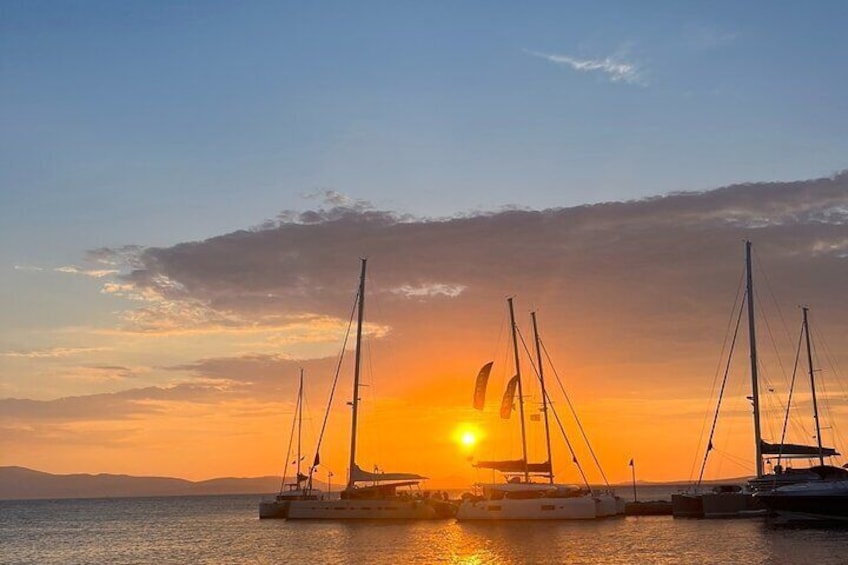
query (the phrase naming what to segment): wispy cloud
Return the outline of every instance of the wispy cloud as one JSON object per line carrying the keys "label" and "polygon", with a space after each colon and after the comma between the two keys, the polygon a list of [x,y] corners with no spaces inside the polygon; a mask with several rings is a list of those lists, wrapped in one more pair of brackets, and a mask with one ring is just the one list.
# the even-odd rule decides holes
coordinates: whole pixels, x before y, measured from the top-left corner
{"label": "wispy cloud", "polygon": [[109,348],[101,347],[56,347],[52,348],[23,351],[13,351],[0,354],[5,357],[14,358],[42,359],[53,358],[59,358],[110,350]]}
{"label": "wispy cloud", "polygon": [[64,266],[55,268],[54,271],[67,274],[73,274],[87,276],[95,278],[101,278],[117,274],[121,271],[114,269],[86,269],[72,265],[69,266]]}
{"label": "wispy cloud", "polygon": [[417,298],[442,296],[452,298],[458,297],[467,288],[465,285],[457,284],[432,283],[415,286],[407,284],[391,289],[391,293],[410,298]]}
{"label": "wispy cloud", "polygon": [[627,62],[615,57],[610,56],[600,59],[582,59],[568,55],[542,53],[524,49],[525,53],[535,56],[559,65],[566,65],[579,72],[599,72],[605,74],[613,82],[621,82],[646,86],[646,82],[642,71],[636,64]]}

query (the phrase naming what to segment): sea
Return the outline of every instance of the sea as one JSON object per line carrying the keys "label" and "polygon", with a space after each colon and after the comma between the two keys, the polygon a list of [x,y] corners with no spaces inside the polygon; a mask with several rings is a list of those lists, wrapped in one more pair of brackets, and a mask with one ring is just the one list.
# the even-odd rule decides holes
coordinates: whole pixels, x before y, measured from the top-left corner
{"label": "sea", "polygon": [[[453,520],[410,522],[297,522],[258,519],[259,495],[0,501],[0,563],[7,565],[22,564],[311,564],[506,564],[792,564],[815,565],[848,564],[848,530],[780,528],[762,519],[718,520],[676,520],[669,516],[623,517],[592,521],[489,523],[460,523]],[[640,499],[659,498],[641,490]],[[620,496],[633,495],[619,488]]]}

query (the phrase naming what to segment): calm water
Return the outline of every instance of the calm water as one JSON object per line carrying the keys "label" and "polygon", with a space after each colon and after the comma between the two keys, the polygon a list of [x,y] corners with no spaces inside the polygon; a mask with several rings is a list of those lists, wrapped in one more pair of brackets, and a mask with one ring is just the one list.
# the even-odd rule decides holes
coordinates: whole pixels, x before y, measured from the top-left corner
{"label": "calm water", "polygon": [[214,497],[191,497],[0,502],[0,561],[4,564],[36,563],[183,564],[294,563],[481,564],[566,563],[638,564],[663,563],[793,564],[848,564],[848,531],[773,529],[760,520],[716,521],[674,520],[670,517],[627,517],[594,522],[471,524],[443,521],[411,523],[348,523],[294,522],[257,519],[258,496],[222,496]]}

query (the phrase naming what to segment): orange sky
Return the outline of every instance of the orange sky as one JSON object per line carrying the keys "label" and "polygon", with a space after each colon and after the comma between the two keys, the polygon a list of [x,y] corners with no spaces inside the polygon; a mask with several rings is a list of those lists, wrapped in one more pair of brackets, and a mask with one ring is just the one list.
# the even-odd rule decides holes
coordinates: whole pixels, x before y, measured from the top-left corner
{"label": "orange sky", "polygon": [[[518,422],[500,420],[497,413],[503,388],[512,371],[506,320],[506,295],[515,295],[518,324],[530,344],[529,310],[538,310],[541,334],[610,482],[628,481],[632,456],[641,480],[688,479],[702,454],[701,428],[713,407],[711,393],[732,306],[743,268],[743,238],[754,240],[761,326],[765,435],[774,441],[779,430],[800,322],[799,303],[810,304],[828,426],[826,441],[845,450],[846,384],[841,369],[848,361],[848,320],[844,291],[848,279],[847,176],[795,185],[751,185],[645,201],[540,212],[511,211],[440,221],[398,219],[390,213],[338,208],[318,211],[319,221],[286,223],[169,248],[96,250],[78,272],[19,271],[35,284],[47,277],[68,277],[66,301],[91,303],[92,316],[67,316],[53,326],[19,330],[2,354],[0,462],[57,473],[100,472],[204,478],[280,474],[301,367],[305,367],[308,413],[305,442],[311,458],[343,332],[353,303],[361,255],[369,256],[366,347],[359,466],[428,474],[434,487],[462,486],[491,477],[473,470],[467,458],[519,458]],[[748,403],[747,342],[739,343],[707,477],[752,475],[753,443]],[[319,476],[331,470],[340,483],[347,465],[351,371],[348,355],[332,411]],[[591,482],[601,481],[550,373],[551,395]],[[804,441],[812,426],[806,380],[799,381],[793,440]],[[558,481],[580,482],[557,428],[553,423],[554,463]],[[470,407],[474,378],[482,363],[495,360],[484,412]],[[527,357],[522,358],[529,413],[538,409],[539,398]],[[541,423],[528,422],[531,458],[542,459]],[[479,439],[473,448],[460,443],[457,433],[475,429]],[[113,265],[116,272],[103,275],[96,266]]]}

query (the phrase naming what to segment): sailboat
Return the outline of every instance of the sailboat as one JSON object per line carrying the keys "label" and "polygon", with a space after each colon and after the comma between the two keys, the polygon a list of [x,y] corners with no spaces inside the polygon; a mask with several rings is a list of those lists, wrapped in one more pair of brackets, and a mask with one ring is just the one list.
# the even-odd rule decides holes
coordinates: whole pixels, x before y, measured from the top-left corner
{"label": "sailboat", "polygon": [[[712,440],[718,418],[724,386],[722,385],[710,435],[702,464],[700,476],[693,492],[681,493],[672,495],[672,513],[675,518],[710,518],[751,516],[765,514],[760,502],[752,500],[751,493],[746,491],[739,485],[716,485],[711,492],[702,493],[698,490],[701,484],[708,456],[713,447]],[[749,352],[752,393],[750,398],[753,408],[753,423],[755,447],[756,477],[763,477],[762,443],[760,425],[759,391],[756,331],[755,324],[751,245],[751,241],[746,241],[745,251],[746,281],[745,301],[747,306],[747,315]]]}
{"label": "sailboat", "polygon": [[[522,458],[518,460],[490,461],[479,461],[475,467],[500,471],[505,477],[505,482],[477,484],[483,494],[476,496],[464,496],[456,515],[457,521],[542,520],[558,520],[591,519],[623,513],[623,502],[612,495],[591,492],[572,485],[555,484],[552,469],[551,445],[548,412],[548,399],[545,387],[541,353],[535,311],[532,315],[542,401],[542,412],[544,416],[547,460],[540,463],[532,463],[528,461],[524,413],[524,401],[513,300],[508,299],[515,369],[515,375],[508,383],[501,408],[501,417],[508,418],[513,409],[514,397],[517,391],[521,432]],[[482,407],[479,391],[484,391],[491,362],[482,369],[478,379],[475,396],[475,406]],[[537,479],[548,479],[544,483]]]}
{"label": "sailboat", "polygon": [[[761,433],[757,347],[752,267],[751,242],[746,240],[745,252],[746,280],[745,300],[747,308],[748,335],[752,394],[750,398],[753,408],[753,426],[755,446],[755,477],[745,485],[716,485],[710,492],[698,493],[708,456],[713,447],[712,437],[717,421],[724,385],[720,394],[711,432],[695,491],[672,495],[672,509],[674,517],[721,518],[755,517],[765,515],[766,511],[762,498],[753,497],[754,492],[770,490],[778,486],[816,479],[816,473],[785,473],[779,463],[771,474],[764,473],[764,462],[771,456],[786,457],[809,457],[814,454],[821,456],[837,454],[832,448],[816,447],[784,443],[774,444],[764,440]],[[816,422],[818,427],[818,416],[816,408]],[[811,383],[813,378],[811,369]],[[814,383],[813,394],[815,399]]]}
{"label": "sailboat", "polygon": [[[426,477],[413,473],[368,472],[360,468],[356,461],[357,431],[360,401],[359,397],[363,323],[365,302],[366,258],[361,260],[361,270],[357,298],[357,318],[353,386],[351,402],[352,412],[349,459],[349,475],[347,484],[338,497],[321,496],[313,498],[292,500],[289,504],[287,519],[338,520],[373,519],[410,520],[449,518],[455,514],[455,506],[448,501],[405,491],[399,493],[398,489],[419,485]],[[316,465],[319,458],[316,452]]]}
{"label": "sailboat", "polygon": [[297,399],[289,444],[286,455],[287,467],[288,469],[288,460],[291,454],[291,443],[296,430],[297,434],[296,453],[296,472],[293,482],[287,483],[287,472],[284,471],[280,486],[280,490],[274,499],[260,501],[259,508],[259,519],[278,518],[286,518],[290,504],[292,500],[316,500],[321,493],[317,490],[306,486],[309,477],[302,473],[301,465],[302,461],[301,449],[303,410],[303,369],[301,369]]}
{"label": "sailboat", "polygon": [[[839,455],[834,448],[823,446],[817,400],[808,314],[808,307],[803,307],[802,331],[805,338],[817,443],[813,446],[782,443],[776,446],[778,461],[773,473],[757,480],[758,491],[755,495],[781,523],[837,522],[843,524],[848,523],[848,469],[825,464],[825,458]],[[782,469],[781,458],[811,458],[818,458],[818,465],[803,469]],[[787,405],[787,421],[789,408]]]}
{"label": "sailboat", "polygon": [[[749,484],[755,492],[766,492],[788,485],[819,480],[823,477],[841,476],[845,471],[837,467],[825,464],[825,459],[839,455],[835,448],[823,446],[817,398],[815,374],[809,324],[809,308],[805,306],[802,309],[802,322],[801,333],[806,345],[806,353],[817,445],[807,445],[784,442],[791,406],[791,388],[789,402],[787,403],[783,434],[779,443],[773,444],[763,441],[763,454],[778,457],[773,472],[751,480]],[[782,461],[796,459],[816,459],[819,465],[806,468],[783,467]],[[792,387],[794,389],[794,374]]]}

